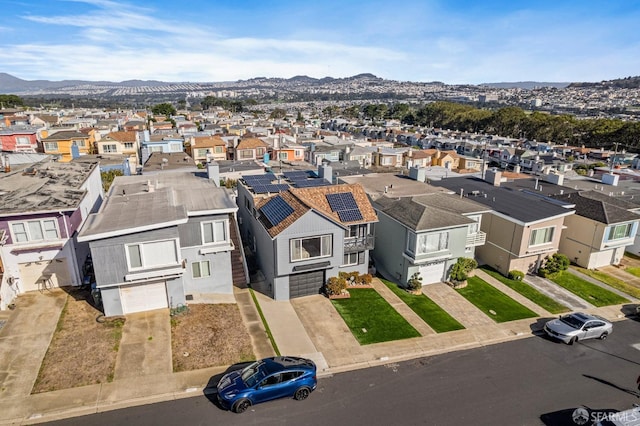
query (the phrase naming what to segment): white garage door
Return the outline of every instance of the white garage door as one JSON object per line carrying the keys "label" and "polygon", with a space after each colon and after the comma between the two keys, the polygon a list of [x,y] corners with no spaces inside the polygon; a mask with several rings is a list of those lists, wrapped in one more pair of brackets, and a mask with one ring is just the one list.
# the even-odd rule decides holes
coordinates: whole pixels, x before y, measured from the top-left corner
{"label": "white garage door", "polygon": [[422,278],[422,284],[431,284],[441,282],[443,279],[445,266],[445,262],[439,262],[426,265],[420,267],[420,275]]}
{"label": "white garage door", "polygon": [[20,275],[19,288],[23,291],[32,291],[71,285],[70,275],[66,258],[61,258],[45,261],[30,262],[19,264]]}
{"label": "white garage door", "polygon": [[157,309],[168,308],[168,303],[165,282],[162,282],[122,287],[120,289],[121,300],[124,314],[147,311]]}

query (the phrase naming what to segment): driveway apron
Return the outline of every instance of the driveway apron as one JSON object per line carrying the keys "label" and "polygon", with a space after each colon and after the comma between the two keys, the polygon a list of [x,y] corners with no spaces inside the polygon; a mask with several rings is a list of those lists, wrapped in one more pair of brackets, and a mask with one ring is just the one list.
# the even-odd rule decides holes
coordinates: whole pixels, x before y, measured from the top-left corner
{"label": "driveway apron", "polygon": [[594,308],[594,306],[588,302],[556,284],[544,278],[529,274],[524,276],[524,281],[544,294],[559,302],[573,311],[577,311]]}
{"label": "driveway apron", "polygon": [[169,310],[164,309],[126,315],[122,337],[116,360],[114,376],[115,380],[168,373],[172,372],[171,332]]}
{"label": "driveway apron", "polygon": [[31,292],[20,295],[16,300],[16,307],[0,331],[0,395],[3,401],[13,398],[26,396],[30,395],[41,365],[56,328],[58,320],[66,302],[67,293],[59,289],[43,292]]}

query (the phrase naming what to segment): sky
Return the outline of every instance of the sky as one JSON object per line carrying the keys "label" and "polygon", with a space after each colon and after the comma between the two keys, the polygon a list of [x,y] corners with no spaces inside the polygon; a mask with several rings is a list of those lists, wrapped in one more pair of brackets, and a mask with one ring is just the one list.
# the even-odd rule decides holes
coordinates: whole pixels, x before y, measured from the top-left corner
{"label": "sky", "polygon": [[117,81],[135,79],[180,82],[217,82],[242,80],[258,77],[290,78],[297,75],[342,78],[367,72],[389,80],[422,82],[439,81],[450,84],[471,84],[525,81],[552,82],[592,82],[640,75],[640,0],[531,0],[527,1],[513,0],[326,0],[318,1],[172,0],[3,0],[0,12],[0,71],[22,79]]}

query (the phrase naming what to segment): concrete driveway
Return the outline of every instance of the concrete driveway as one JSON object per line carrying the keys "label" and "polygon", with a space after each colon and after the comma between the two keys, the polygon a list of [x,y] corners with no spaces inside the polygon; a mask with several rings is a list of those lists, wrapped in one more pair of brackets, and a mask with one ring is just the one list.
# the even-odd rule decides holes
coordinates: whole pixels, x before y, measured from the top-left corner
{"label": "concrete driveway", "polygon": [[136,377],[172,373],[171,331],[169,309],[161,309],[126,315],[126,319],[122,332],[122,337],[115,364],[114,380],[118,380]]}
{"label": "concrete driveway", "polygon": [[16,301],[16,308],[10,314],[5,325],[0,330],[0,397],[4,401],[14,398],[21,398],[30,395],[41,365],[57,325],[59,318],[68,296],[62,289],[55,289],[44,293],[34,292],[19,295]]}

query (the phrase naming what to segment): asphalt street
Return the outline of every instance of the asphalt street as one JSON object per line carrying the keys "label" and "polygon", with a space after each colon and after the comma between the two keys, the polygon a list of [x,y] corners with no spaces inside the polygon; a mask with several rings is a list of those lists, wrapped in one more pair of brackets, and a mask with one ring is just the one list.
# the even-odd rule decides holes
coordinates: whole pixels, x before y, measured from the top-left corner
{"label": "asphalt street", "polygon": [[606,341],[592,340],[569,346],[538,336],[505,343],[339,374],[319,380],[318,388],[305,402],[285,399],[257,405],[240,415],[224,411],[202,396],[108,412],[51,423],[57,425],[107,425],[122,424],[149,425],[274,424],[335,425],[508,425],[574,425],[570,415],[576,407],[585,406],[593,410],[623,410],[640,401],[636,388],[636,379],[640,373],[640,323],[630,319],[615,323],[614,332]]}

